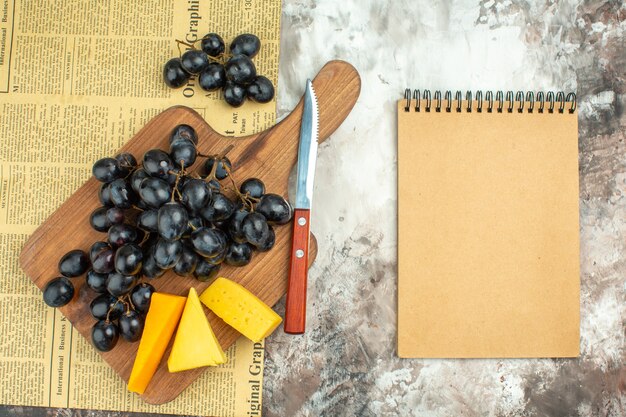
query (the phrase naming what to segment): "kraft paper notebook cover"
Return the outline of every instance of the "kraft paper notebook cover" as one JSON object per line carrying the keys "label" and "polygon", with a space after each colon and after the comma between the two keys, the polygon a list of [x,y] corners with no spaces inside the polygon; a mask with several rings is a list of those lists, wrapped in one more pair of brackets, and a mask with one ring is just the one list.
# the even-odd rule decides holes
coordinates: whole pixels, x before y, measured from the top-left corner
{"label": "kraft paper notebook cover", "polygon": [[574,94],[521,94],[488,93],[463,100],[459,91],[454,98],[449,94],[409,92],[398,104],[398,356],[428,358],[576,357],[579,353],[579,244],[577,111]]}

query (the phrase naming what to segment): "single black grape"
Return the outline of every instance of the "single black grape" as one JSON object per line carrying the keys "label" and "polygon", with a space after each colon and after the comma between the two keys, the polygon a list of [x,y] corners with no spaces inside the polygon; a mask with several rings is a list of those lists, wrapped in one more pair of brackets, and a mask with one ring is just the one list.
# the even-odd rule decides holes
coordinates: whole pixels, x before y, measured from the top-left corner
{"label": "single black grape", "polygon": [[154,287],[147,283],[139,283],[132,289],[130,294],[132,305],[134,306],[135,310],[144,313],[148,312],[151,300],[152,294],[156,291]]}
{"label": "single black grape", "polygon": [[273,98],[275,93],[274,87],[271,81],[267,78],[263,76],[257,76],[246,88],[247,97],[259,103],[266,103],[270,102]]}
{"label": "single black grape", "polygon": [[180,240],[168,240],[160,238],[156,243],[154,247],[153,257],[157,266],[162,269],[170,269],[177,263],[182,253],[182,248],[183,246]]}
{"label": "single black grape", "polygon": [[223,89],[224,99],[230,106],[235,107],[240,107],[244,103],[246,96],[246,91],[244,87],[231,81],[227,81]]}
{"label": "single black grape", "polygon": [[173,164],[168,154],[160,149],[151,149],[144,153],[143,160],[143,168],[150,176],[168,180],[170,173],[173,169]]}
{"label": "single black grape", "polygon": [[131,208],[133,204],[137,201],[137,197],[131,186],[129,182],[122,178],[120,178],[111,182],[110,186],[111,200],[115,207],[126,209]]}
{"label": "single black grape", "polygon": [[127,152],[123,152],[115,156],[115,159],[119,162],[121,166],[130,169],[136,168],[138,163],[135,157],[131,153]]}
{"label": "single black grape", "polygon": [[208,55],[212,57],[217,57],[222,54],[225,50],[225,44],[221,36],[215,33],[209,33],[202,38],[201,45],[201,49]]}
{"label": "single black grape", "polygon": [[221,264],[214,264],[207,262],[206,258],[199,257],[197,262],[196,267],[193,273],[194,277],[199,281],[204,282],[208,281],[217,276],[221,267]]}
{"label": "single black grape", "polygon": [[176,264],[173,269],[176,274],[180,276],[190,276],[193,272],[200,257],[196,253],[193,248],[186,245],[183,245],[182,253],[181,256]]}
{"label": "single black grape", "polygon": [[125,215],[124,210],[118,207],[107,208],[106,217],[110,225],[123,223],[125,219]]}
{"label": "single black grape", "polygon": [[175,127],[172,131],[170,135],[169,144],[171,145],[175,142],[181,139],[191,140],[196,146],[198,143],[198,137],[196,131],[190,126],[186,124],[180,124]]}
{"label": "single black grape", "polygon": [[233,213],[235,209],[235,204],[227,197],[223,194],[218,192],[213,192],[211,202],[200,210],[200,215],[206,220],[210,222],[217,222],[227,220]]}
{"label": "single black grape", "polygon": [[121,274],[117,272],[111,272],[108,276],[106,283],[108,293],[116,297],[120,297],[128,293],[136,283],[137,279],[136,275],[127,275]]}
{"label": "single black grape", "polygon": [[135,157],[129,153],[125,152],[119,154],[114,157],[119,162],[122,173],[122,177],[126,177],[137,165],[137,161]]}
{"label": "single black grape", "polygon": [[110,188],[110,184],[108,183],[103,183],[100,188],[99,190],[98,197],[100,201],[103,206],[109,207],[113,206],[113,203],[111,199]]}
{"label": "single black grape", "polygon": [[96,273],[107,274],[114,269],[114,257],[115,253],[109,243],[103,242],[97,242],[92,245],[90,252],[90,257],[92,268]]}
{"label": "single black grape", "polygon": [[129,243],[130,244],[123,245],[116,250],[114,261],[115,269],[119,274],[126,275],[134,275],[140,272],[142,267],[143,255],[142,249],[137,244]]}
{"label": "single black grape", "polygon": [[119,330],[120,334],[125,340],[130,342],[134,342],[138,341],[141,337],[144,327],[144,316],[135,311],[130,310],[121,315],[118,321],[119,325]]}
{"label": "single black grape", "polygon": [[189,50],[182,54],[181,60],[182,68],[191,74],[197,74],[205,70],[209,63],[209,59],[207,54],[203,51],[199,50]]}
{"label": "single black grape", "polygon": [[157,228],[158,210],[154,209],[144,210],[137,216],[136,221],[137,227],[147,232],[157,232],[158,230]]}
{"label": "single black grape", "polygon": [[110,320],[116,320],[124,311],[124,307],[123,303],[113,296],[107,293],[103,293],[96,297],[91,301],[89,309],[93,317],[98,320],[104,320],[108,318]]}
{"label": "single black grape", "polygon": [[144,259],[142,265],[142,274],[146,277],[150,279],[158,278],[164,274],[165,270],[157,265],[156,261],[154,257],[154,247],[149,245],[144,251]]}
{"label": "single black grape", "polygon": [[225,70],[224,66],[218,63],[213,62],[209,64],[205,70],[199,74],[198,83],[201,88],[206,91],[214,91],[224,87],[226,83],[227,79]]}
{"label": "single black grape", "polygon": [[51,307],[60,307],[69,303],[72,299],[74,295],[74,286],[68,278],[64,277],[57,277],[47,283],[43,291],[43,299],[46,304]]}
{"label": "single black grape", "polygon": [[140,198],[150,207],[158,208],[167,202],[171,200],[171,188],[167,181],[160,178],[146,178],[141,183],[139,191]]}
{"label": "single black grape", "polygon": [[227,243],[227,237],[223,231],[206,227],[202,227],[194,231],[191,235],[191,241],[195,251],[202,256],[207,257],[212,257],[217,256],[225,250]]}
{"label": "single black grape", "polygon": [[87,272],[86,279],[86,285],[90,288],[97,293],[102,293],[106,292],[106,280],[109,274],[105,273],[101,273],[95,272],[92,268]]}
{"label": "single black grape", "polygon": [[228,234],[232,240],[238,243],[244,243],[247,241],[244,235],[241,227],[243,219],[247,216],[250,212],[243,209],[237,209],[232,215],[229,219],[228,224]]}
{"label": "single black grape", "polygon": [[261,198],[255,208],[255,212],[262,214],[267,220],[268,224],[284,224],[290,221],[292,216],[292,209],[290,204],[281,196],[274,194],[264,194]]}
{"label": "single black grape", "polygon": [[103,206],[95,209],[90,216],[90,224],[93,229],[99,232],[106,232],[111,225],[111,224],[107,217],[107,213],[108,207]]}
{"label": "single black grape", "polygon": [[275,243],[275,232],[271,226],[269,226],[268,232],[266,236],[262,239],[260,243],[256,245],[255,246],[256,249],[261,252],[265,252],[271,250],[273,247]]}
{"label": "single black grape", "polygon": [[114,158],[107,157],[99,160],[94,163],[92,170],[93,176],[99,181],[105,183],[109,183],[116,179],[120,178],[122,175],[122,171],[119,162]]}
{"label": "single black grape", "polygon": [[246,241],[256,246],[261,244],[266,239],[269,232],[269,226],[266,219],[262,214],[255,212],[249,214],[242,220],[241,227],[242,234],[246,239]]}
{"label": "single black grape", "polygon": [[265,192],[265,185],[260,179],[256,178],[251,178],[244,180],[240,187],[240,192],[243,194],[247,194],[251,197],[256,198],[260,198]]}
{"label": "single black grape", "polygon": [[134,191],[139,195],[140,193],[140,186],[143,180],[147,178],[150,178],[149,174],[142,168],[139,168],[132,173],[130,179],[131,186]]}
{"label": "single black grape", "polygon": [[91,261],[93,264],[94,257],[104,248],[111,248],[109,244],[106,242],[101,241],[97,241],[90,246],[89,256]]}
{"label": "single black grape", "polygon": [[180,139],[172,143],[170,147],[170,156],[173,162],[176,167],[189,167],[195,163],[197,156],[197,150],[195,145],[192,141],[184,139]]}
{"label": "single black grape", "polygon": [[227,79],[238,85],[244,86],[250,84],[257,77],[255,65],[249,57],[242,54],[234,55],[226,62],[224,69],[225,68]]}
{"label": "single black grape", "polygon": [[92,327],[92,343],[99,351],[106,352],[112,350],[115,346],[119,338],[119,334],[118,327],[112,322],[104,320],[100,320]]}
{"label": "single black grape", "polygon": [[186,181],[181,192],[182,197],[181,201],[192,213],[196,213],[210,202],[211,198],[211,191],[207,183],[200,179],[193,178]]}
{"label": "single black grape", "polygon": [[247,243],[240,243],[232,242],[229,246],[226,254],[225,261],[228,265],[239,267],[244,266],[250,263],[252,256],[252,246]]}
{"label": "single black grape", "polygon": [[233,55],[242,54],[252,58],[259,52],[261,45],[259,38],[255,35],[246,33],[238,36],[233,40],[230,46],[230,50]]}
{"label": "single black grape", "polygon": [[188,215],[187,211],[183,205],[177,202],[168,202],[159,208],[158,213],[158,232],[161,237],[168,240],[176,240],[181,238],[187,227],[188,219]]}
{"label": "single black grape", "polygon": [[77,249],[69,252],[64,255],[59,262],[58,267],[59,271],[63,276],[70,277],[76,277],[84,274],[90,266],[90,262],[89,258],[85,252],[81,250]]}
{"label": "single black grape", "polygon": [[165,65],[163,71],[163,75],[164,81],[167,86],[171,88],[179,88],[186,84],[190,77],[190,74],[183,68],[182,63],[180,58],[171,58]]}
{"label": "single black grape", "polygon": [[[228,172],[232,170],[232,165],[230,160],[226,157],[225,157],[218,161],[215,176],[218,180],[223,180],[228,176]],[[211,157],[206,159],[203,169],[203,173],[204,177],[208,176],[212,171],[214,166],[218,159]],[[218,181],[210,180],[212,181],[208,184],[213,188],[217,187],[218,191],[221,187]]]}
{"label": "single black grape", "polygon": [[126,244],[130,243],[137,242],[139,238],[139,234],[137,229],[133,226],[128,224],[117,224],[111,226],[108,231],[108,242],[114,247],[119,247]]}

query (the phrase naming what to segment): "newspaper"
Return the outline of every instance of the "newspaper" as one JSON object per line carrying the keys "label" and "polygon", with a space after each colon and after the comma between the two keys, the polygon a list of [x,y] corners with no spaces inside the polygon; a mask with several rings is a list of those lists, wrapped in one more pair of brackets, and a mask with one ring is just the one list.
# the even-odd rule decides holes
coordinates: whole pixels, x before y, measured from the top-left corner
{"label": "newspaper", "polygon": [[220,33],[227,42],[242,32],[258,34],[262,42],[261,51],[254,61],[259,72],[277,84],[281,0],[145,0],[138,2],[119,0],[0,0],[0,335],[0,402],[5,404],[223,416],[260,416],[263,354],[263,345],[240,340],[228,350],[229,364],[206,372],[173,402],[159,406],[146,404],[137,395],[127,392],[124,382],[101,360],[92,347],[59,312],[44,305],[40,292],[18,267],[18,255],[29,234],[89,177],[92,163],[98,158],[111,155],[152,117],[172,105],[186,105],[198,110],[215,130],[226,135],[241,136],[265,129],[275,123],[275,102],[262,105],[248,102],[236,110],[228,107],[217,92],[206,96],[192,81],[186,89],[170,90],[162,83],[162,66],[169,58],[180,55],[174,39],[192,42],[211,31]]}

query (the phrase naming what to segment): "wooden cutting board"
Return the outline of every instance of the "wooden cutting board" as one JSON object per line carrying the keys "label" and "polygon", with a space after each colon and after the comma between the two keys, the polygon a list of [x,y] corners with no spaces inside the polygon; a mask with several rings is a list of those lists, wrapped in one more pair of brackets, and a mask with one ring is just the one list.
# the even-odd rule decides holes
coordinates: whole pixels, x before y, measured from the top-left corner
{"label": "wooden cutting board", "polygon": [[[183,123],[193,126],[199,134],[199,151],[204,154],[215,154],[224,151],[229,145],[235,145],[227,155],[233,164],[234,177],[239,181],[251,177],[258,177],[265,183],[267,191],[287,197],[288,178],[296,161],[302,110],[302,100],[283,121],[266,131],[243,138],[230,138],[219,135],[192,109],[180,106],[167,109],[144,126],[120,151],[130,152],[139,160],[145,151],[153,148],[168,149],[169,134],[176,125]],[[77,248],[87,251],[95,241],[106,240],[106,234],[93,231],[89,224],[90,213],[100,205],[97,195],[100,184],[92,177],[39,227],[27,241],[20,255],[20,266],[41,290],[48,281],[58,276],[57,262],[66,252]],[[264,253],[255,252],[251,263],[247,267],[237,268],[223,265],[219,274],[240,283],[270,305],[274,305],[286,292],[292,228],[289,224],[276,228],[276,245],[271,251]],[[355,104],[360,92],[360,79],[356,70],[349,64],[341,61],[331,61],[325,65],[314,79],[313,84],[319,102],[319,142],[323,141],[340,126]],[[142,397],[148,403],[159,404],[171,401],[201,374],[211,368],[204,368],[171,374],[167,371],[166,362],[169,352],[169,347],[153,379]],[[95,321],[88,312],[88,306],[95,295],[84,283],[83,277],[72,279],[77,289],[74,301],[60,309],[80,333],[90,341],[91,329]],[[121,339],[111,352],[100,353],[104,359],[124,380],[128,380],[139,343],[128,343]],[[162,277],[151,281],[158,291],[183,295],[193,286],[200,294],[209,284],[190,278],[183,278],[169,272]],[[224,349],[230,346],[240,335],[211,312],[205,309],[214,331]],[[317,247],[313,238],[309,260],[315,259]]]}

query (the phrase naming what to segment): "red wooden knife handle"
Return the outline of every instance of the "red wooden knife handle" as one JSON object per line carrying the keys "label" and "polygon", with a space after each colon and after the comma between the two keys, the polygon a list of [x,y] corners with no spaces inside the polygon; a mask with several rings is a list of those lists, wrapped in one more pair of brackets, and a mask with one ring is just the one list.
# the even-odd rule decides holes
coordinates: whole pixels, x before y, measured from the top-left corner
{"label": "red wooden knife handle", "polygon": [[310,237],[310,210],[304,209],[294,209],[293,232],[290,267],[289,273],[284,328],[284,332],[292,334],[300,334],[304,333],[305,327],[308,266],[309,243]]}

